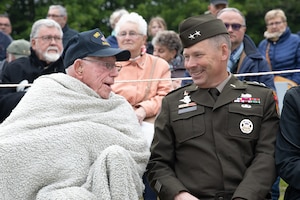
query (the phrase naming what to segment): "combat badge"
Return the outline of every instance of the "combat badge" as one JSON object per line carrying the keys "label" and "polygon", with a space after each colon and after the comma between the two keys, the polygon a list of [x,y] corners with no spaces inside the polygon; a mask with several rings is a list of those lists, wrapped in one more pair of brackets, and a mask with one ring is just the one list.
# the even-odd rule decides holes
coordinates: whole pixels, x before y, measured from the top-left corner
{"label": "combat badge", "polygon": [[192,111],[197,110],[197,104],[194,102],[192,102],[189,94],[187,91],[184,91],[184,98],[178,101],[185,103],[183,104],[178,105],[178,114],[180,114]]}

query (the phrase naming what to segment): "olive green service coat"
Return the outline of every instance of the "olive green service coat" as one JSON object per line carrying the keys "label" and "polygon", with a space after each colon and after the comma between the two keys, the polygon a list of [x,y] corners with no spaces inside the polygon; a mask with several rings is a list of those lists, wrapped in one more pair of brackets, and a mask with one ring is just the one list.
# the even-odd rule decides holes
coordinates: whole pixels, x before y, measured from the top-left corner
{"label": "olive green service coat", "polygon": [[173,91],[163,99],[161,111],[155,122],[155,134],[151,149],[151,156],[148,166],[148,177],[151,185],[158,194],[161,200],[173,200],[175,195],[181,191],[187,191],[201,200],[226,199],[240,197],[250,200],[263,200],[270,191],[276,176],[275,171],[274,150],[275,140],[278,129],[279,119],[276,109],[276,103],[273,95],[273,91],[257,84],[242,82],[232,76],[215,102],[209,94],[207,89],[200,89],[194,84]]}

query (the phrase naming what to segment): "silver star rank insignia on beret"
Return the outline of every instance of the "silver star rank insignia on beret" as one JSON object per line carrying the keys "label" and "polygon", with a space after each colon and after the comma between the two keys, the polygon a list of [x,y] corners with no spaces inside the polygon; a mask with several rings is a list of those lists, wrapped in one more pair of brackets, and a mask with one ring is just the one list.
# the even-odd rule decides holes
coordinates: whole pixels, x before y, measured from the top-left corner
{"label": "silver star rank insignia on beret", "polygon": [[192,40],[194,40],[196,37],[201,36],[201,32],[196,30],[195,33],[189,35],[188,38]]}

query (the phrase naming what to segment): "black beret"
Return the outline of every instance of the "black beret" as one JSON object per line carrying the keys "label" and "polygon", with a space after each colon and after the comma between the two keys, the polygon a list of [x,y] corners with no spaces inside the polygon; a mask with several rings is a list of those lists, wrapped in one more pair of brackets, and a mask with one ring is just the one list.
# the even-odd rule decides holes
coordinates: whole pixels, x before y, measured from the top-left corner
{"label": "black beret", "polygon": [[214,16],[210,14],[202,14],[204,15],[194,16],[186,19],[180,23],[179,28],[179,34],[184,48],[190,47],[191,46],[201,41],[214,36],[222,34],[228,34],[228,32],[222,20],[218,19]]}

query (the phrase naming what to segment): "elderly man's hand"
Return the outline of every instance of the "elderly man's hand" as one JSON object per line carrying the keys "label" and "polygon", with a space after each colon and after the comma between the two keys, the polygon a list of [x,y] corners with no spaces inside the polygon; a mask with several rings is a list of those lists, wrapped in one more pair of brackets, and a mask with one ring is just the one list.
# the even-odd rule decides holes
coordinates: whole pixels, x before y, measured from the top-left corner
{"label": "elderly man's hand", "polygon": [[146,116],[146,112],[144,108],[142,107],[140,107],[136,109],[135,112],[137,117],[140,124],[142,123]]}
{"label": "elderly man's hand", "polygon": [[29,84],[28,80],[22,80],[16,88],[16,92],[26,92],[29,88],[28,84],[29,86]]}

